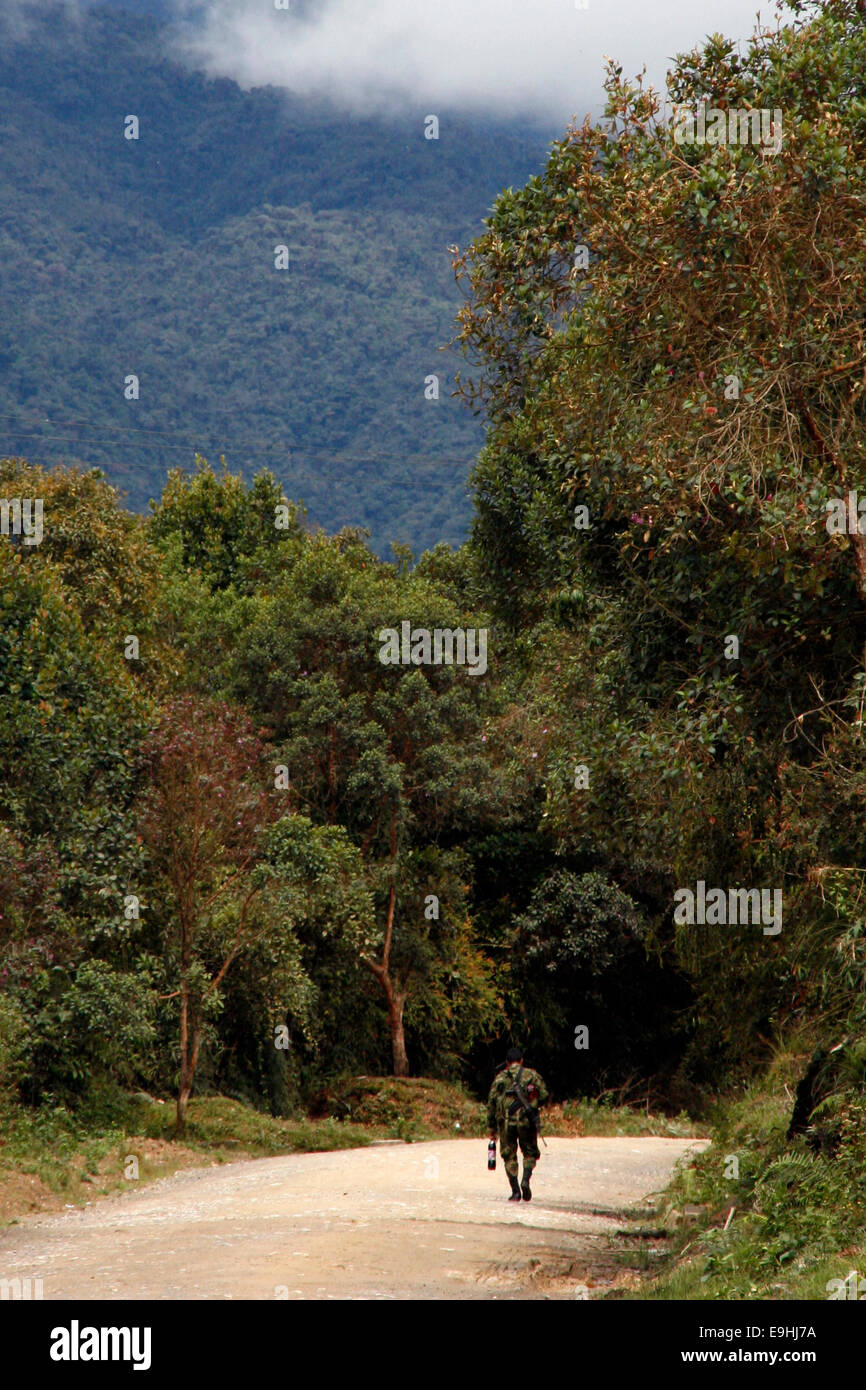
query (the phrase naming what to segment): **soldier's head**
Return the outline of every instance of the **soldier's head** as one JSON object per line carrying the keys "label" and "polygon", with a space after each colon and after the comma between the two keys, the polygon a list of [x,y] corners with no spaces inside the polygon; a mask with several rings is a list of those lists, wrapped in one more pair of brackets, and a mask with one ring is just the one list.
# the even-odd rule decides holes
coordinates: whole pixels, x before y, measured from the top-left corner
{"label": "soldier's head", "polygon": [[506,1060],[509,1065],[515,1063],[523,1063],[523,1052],[521,1048],[517,1047],[514,1047],[508,1050]]}

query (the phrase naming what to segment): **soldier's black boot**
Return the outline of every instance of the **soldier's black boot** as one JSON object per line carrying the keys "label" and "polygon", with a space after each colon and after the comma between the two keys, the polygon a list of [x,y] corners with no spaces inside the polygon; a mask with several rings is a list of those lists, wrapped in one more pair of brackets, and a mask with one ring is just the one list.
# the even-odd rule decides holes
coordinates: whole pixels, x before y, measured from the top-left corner
{"label": "soldier's black boot", "polygon": [[532,1197],[530,1186],[530,1178],[531,1174],[524,1172],[521,1187],[522,1198],[526,1201],[530,1201]]}
{"label": "soldier's black boot", "polygon": [[507,1200],[514,1201],[521,1201],[521,1192],[517,1177],[509,1175],[509,1179],[511,1186],[511,1197]]}

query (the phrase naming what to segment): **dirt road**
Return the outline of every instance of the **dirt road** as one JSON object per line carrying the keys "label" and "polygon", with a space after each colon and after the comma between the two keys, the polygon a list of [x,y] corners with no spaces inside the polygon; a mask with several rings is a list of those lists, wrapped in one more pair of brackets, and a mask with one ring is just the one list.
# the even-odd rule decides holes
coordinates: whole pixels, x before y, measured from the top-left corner
{"label": "dirt road", "polygon": [[151,1185],[60,1215],[28,1217],[0,1234],[0,1278],[41,1278],[44,1299],[451,1299],[576,1298],[602,1291],[616,1276],[607,1237],[623,1224],[624,1211],[663,1187],[685,1151],[703,1147],[706,1141],[656,1138],[552,1138],[535,1173],[532,1203],[509,1204],[507,1183],[500,1162],[494,1174],[486,1170],[486,1141],[466,1139],[425,1144],[385,1144],[363,1149],[289,1156],[185,1171]]}

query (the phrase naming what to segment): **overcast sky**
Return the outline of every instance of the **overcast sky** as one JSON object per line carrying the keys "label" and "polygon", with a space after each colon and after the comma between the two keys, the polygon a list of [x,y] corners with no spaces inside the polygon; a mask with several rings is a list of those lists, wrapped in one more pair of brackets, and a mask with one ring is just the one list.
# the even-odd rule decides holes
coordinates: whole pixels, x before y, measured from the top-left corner
{"label": "overcast sky", "polygon": [[198,65],[211,73],[232,77],[243,87],[272,83],[309,97],[325,93],[363,111],[401,103],[436,111],[438,107],[482,108],[498,114],[526,113],[561,122],[599,110],[605,53],[614,56],[626,74],[637,73],[645,63],[649,80],[663,91],[668,60],[675,52],[689,50],[715,30],[742,41],[751,34],[759,7],[763,25],[775,25],[774,5],[758,0],[698,0],[695,5],[676,0],[587,0],[588,9],[576,9],[575,0],[307,0],[290,0],[290,11],[276,11],[275,0],[173,0],[179,10],[193,2],[202,13],[199,32],[189,45]]}
{"label": "overcast sky", "polygon": [[[648,80],[662,92],[670,57],[689,50],[714,31],[743,42],[752,33],[758,11],[765,26],[775,26],[776,0],[593,0],[289,0],[289,10],[275,8],[284,0],[53,0],[71,9],[94,3],[125,4],[132,12],[159,7],[181,19],[183,37],[173,34],[171,49],[211,75],[233,77],[243,88],[271,84],[310,98],[325,95],[348,107],[372,112],[401,106],[432,113],[445,108],[480,109],[498,115],[533,115],[564,126],[572,116],[600,113],[605,54],[615,58],[629,77],[646,65]],[[0,0],[0,17],[17,15],[20,27],[28,14],[46,11],[46,0]]]}

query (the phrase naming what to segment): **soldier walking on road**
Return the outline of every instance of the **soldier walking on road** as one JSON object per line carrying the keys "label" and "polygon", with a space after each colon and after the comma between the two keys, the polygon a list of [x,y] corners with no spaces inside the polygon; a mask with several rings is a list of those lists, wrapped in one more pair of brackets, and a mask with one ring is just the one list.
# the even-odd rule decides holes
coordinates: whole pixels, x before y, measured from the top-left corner
{"label": "soldier walking on road", "polygon": [[[538,1073],[523,1066],[522,1049],[512,1048],[507,1054],[506,1067],[497,1074],[489,1093],[487,1119],[490,1139],[499,1139],[500,1153],[511,1187],[510,1201],[531,1200],[530,1177],[540,1154],[538,1146],[539,1107],[548,1100],[549,1094],[544,1082]],[[522,1183],[518,1185],[518,1144],[523,1155],[523,1170]]]}

